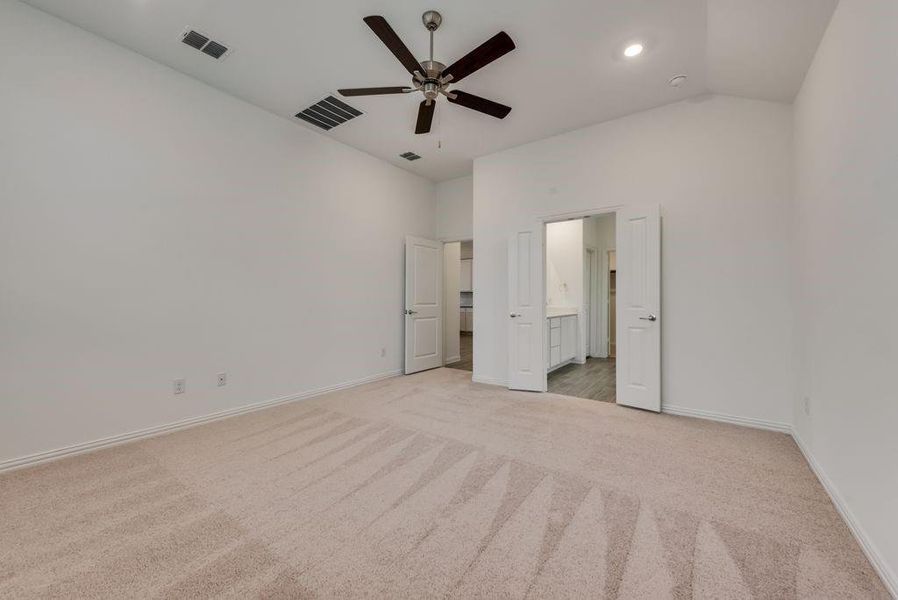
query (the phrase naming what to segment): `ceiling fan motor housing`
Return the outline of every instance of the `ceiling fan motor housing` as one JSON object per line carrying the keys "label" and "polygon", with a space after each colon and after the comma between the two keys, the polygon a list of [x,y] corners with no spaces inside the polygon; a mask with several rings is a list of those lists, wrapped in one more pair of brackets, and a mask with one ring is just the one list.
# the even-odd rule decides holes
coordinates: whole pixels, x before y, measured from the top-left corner
{"label": "ceiling fan motor housing", "polygon": [[422,68],[425,79],[438,79],[446,67],[443,63],[431,60],[429,61],[423,61],[420,63]]}

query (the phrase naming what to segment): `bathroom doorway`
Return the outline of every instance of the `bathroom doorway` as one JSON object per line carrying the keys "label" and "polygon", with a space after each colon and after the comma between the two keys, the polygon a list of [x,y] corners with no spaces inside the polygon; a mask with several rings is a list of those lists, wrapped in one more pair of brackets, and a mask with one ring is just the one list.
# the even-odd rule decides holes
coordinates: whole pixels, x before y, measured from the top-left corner
{"label": "bathroom doorway", "polygon": [[613,303],[616,266],[612,263],[616,244],[615,213],[605,213],[582,218],[546,224],[546,336],[547,388],[548,392],[606,402],[616,402],[616,361],[612,352],[614,335],[615,309]]}

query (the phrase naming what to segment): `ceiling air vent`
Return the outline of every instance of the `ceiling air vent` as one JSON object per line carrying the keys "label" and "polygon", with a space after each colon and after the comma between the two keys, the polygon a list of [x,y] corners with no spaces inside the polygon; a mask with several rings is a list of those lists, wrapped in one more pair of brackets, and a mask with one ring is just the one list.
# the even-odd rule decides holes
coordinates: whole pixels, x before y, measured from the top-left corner
{"label": "ceiling air vent", "polygon": [[229,48],[221,43],[210,39],[207,35],[191,29],[185,32],[182,36],[182,42],[216,59],[221,59],[229,52]]}
{"label": "ceiling air vent", "polygon": [[325,130],[329,130],[342,124],[363,114],[362,112],[330,95],[301,111],[294,116],[320,128]]}
{"label": "ceiling air vent", "polygon": [[401,157],[409,161],[413,161],[421,158],[420,156],[410,151],[400,154]]}
{"label": "ceiling air vent", "polygon": [[202,52],[217,59],[221,58],[228,50],[228,48],[221,44],[213,40],[208,42],[202,49]]}

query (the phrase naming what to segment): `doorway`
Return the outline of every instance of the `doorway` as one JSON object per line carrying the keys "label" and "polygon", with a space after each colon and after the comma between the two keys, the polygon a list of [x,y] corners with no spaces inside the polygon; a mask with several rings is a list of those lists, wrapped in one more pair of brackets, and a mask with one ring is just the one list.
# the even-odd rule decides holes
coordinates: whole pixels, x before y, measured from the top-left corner
{"label": "doorway", "polygon": [[572,220],[546,223],[545,238],[547,392],[612,403],[616,401],[616,360],[609,353],[612,326],[616,316],[611,301],[611,275],[608,257],[614,252],[616,242],[615,213],[605,213]]}
{"label": "doorway", "polygon": [[449,242],[444,245],[444,288],[446,292],[445,304],[446,316],[444,320],[446,346],[444,354],[447,358],[445,366],[449,368],[473,372],[473,340],[475,324],[474,289],[473,283],[474,261],[474,245],[472,239],[458,242]]}
{"label": "doorway", "polygon": [[[659,413],[661,407],[661,324],[659,320],[661,291],[661,208],[657,203],[636,206],[616,207],[543,218],[514,232],[508,239],[508,384],[508,389],[539,392],[548,390],[548,372],[572,364],[586,364],[582,309],[571,305],[582,300],[582,257],[583,223],[587,217],[615,212],[615,360],[615,403]],[[567,249],[573,261],[549,261],[547,256],[553,244],[545,242],[553,234],[550,224],[562,224],[573,222],[561,246]],[[568,271],[579,260],[581,271]]]}

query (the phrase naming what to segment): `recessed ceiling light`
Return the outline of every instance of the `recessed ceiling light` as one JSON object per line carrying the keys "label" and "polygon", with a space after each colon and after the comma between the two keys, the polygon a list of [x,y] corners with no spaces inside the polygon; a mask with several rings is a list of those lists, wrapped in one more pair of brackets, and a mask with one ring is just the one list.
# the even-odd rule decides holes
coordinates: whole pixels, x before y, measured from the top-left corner
{"label": "recessed ceiling light", "polygon": [[625,48],[624,52],[624,56],[629,58],[633,58],[639,56],[643,52],[644,48],[643,44],[639,43],[633,43]]}

